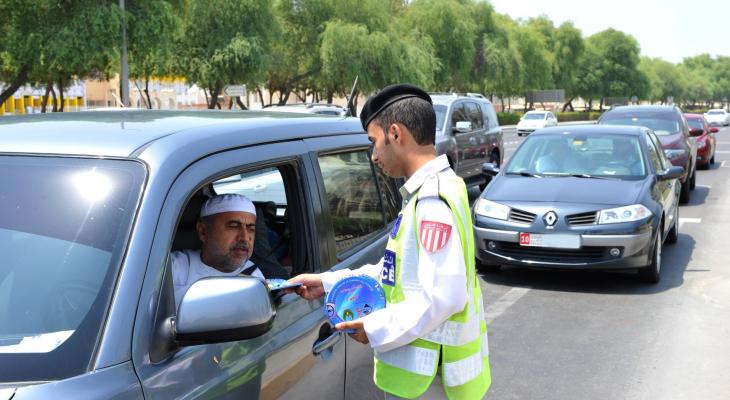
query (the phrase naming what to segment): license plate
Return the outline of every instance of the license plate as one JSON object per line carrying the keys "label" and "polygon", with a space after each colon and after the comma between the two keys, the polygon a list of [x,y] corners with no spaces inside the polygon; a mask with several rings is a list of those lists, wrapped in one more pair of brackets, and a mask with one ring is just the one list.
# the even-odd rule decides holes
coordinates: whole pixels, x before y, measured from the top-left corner
{"label": "license plate", "polygon": [[523,233],[519,233],[519,242],[520,246],[535,247],[562,248],[567,249],[579,249],[581,245],[579,235],[567,234],[545,234]]}

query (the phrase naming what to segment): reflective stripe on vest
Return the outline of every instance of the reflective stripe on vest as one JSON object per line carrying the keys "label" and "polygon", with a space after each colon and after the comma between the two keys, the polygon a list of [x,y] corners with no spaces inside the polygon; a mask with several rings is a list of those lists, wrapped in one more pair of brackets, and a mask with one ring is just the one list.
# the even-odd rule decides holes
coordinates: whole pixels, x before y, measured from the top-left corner
{"label": "reflective stripe on vest", "polygon": [[480,353],[476,353],[459,361],[443,364],[443,381],[446,386],[458,386],[466,383],[480,375],[483,369],[483,359],[489,355],[487,334],[485,332],[482,336]]}
{"label": "reflective stripe on vest", "polygon": [[375,351],[375,356],[378,361],[391,365],[416,374],[428,376],[433,376],[436,370],[439,355],[437,350],[428,349],[414,346],[407,345],[385,352]]}

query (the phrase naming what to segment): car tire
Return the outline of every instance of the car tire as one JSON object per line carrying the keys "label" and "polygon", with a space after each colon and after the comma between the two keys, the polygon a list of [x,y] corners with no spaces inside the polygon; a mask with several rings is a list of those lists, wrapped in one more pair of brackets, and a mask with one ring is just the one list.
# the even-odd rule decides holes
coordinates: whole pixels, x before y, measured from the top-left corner
{"label": "car tire", "polygon": [[708,166],[708,170],[710,166],[714,165],[715,161],[715,156],[714,151],[712,156],[712,158],[711,156]]}
{"label": "car tire", "polygon": [[665,242],[669,244],[673,244],[677,242],[679,233],[679,206],[675,207],[674,224],[672,228],[669,232]]}
{"label": "car tire", "polygon": [[695,190],[696,184],[696,167],[693,171],[690,182],[690,190]]}
{"label": "car tire", "polygon": [[690,185],[687,181],[684,183],[680,183],[681,187],[680,192],[680,198],[679,200],[681,204],[685,204],[689,202],[690,198],[690,188],[689,190]]}
{"label": "car tire", "polygon": [[[649,265],[638,270],[637,277],[640,281],[647,283],[655,284],[660,281],[661,273],[661,254],[662,240],[661,230],[656,233],[656,239],[652,251],[651,261]],[[660,229],[662,229],[660,224]]]}
{"label": "car tire", "polygon": [[484,262],[477,258],[475,258],[475,266],[478,271],[485,273],[496,273],[500,271],[501,269],[501,265],[499,264],[488,263]]}

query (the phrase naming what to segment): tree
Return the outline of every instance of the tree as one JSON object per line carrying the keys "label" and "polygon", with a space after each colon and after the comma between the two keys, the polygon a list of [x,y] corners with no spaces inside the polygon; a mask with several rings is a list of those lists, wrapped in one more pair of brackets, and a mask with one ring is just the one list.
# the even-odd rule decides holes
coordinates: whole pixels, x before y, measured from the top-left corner
{"label": "tree", "polygon": [[509,34],[516,28],[516,24],[508,16],[496,14],[494,18],[494,29],[490,32],[485,33],[483,43],[483,49],[485,62],[483,82],[484,92],[497,95],[500,99],[503,111],[505,108],[504,99],[520,93],[522,85],[523,69],[521,56],[514,35]]}
{"label": "tree", "polygon": [[555,30],[552,45],[552,52],[554,59],[552,71],[552,77],[556,88],[565,90],[566,100],[562,108],[564,113],[568,108],[573,111],[572,101],[576,94],[578,83],[578,70],[577,66],[585,47],[581,32],[570,22],[565,22]]}
{"label": "tree", "polygon": [[169,75],[174,72],[175,43],[182,35],[182,16],[179,12],[182,8],[181,0],[136,0],[125,4],[125,9],[127,13],[129,65],[129,77],[133,79],[141,79],[144,83],[144,90],[146,107],[151,109],[152,105],[149,93],[149,82],[152,77]]}
{"label": "tree", "polygon": [[[522,89],[523,93],[538,89],[544,89],[552,86],[552,69],[553,57],[547,49],[545,38],[537,30],[532,28],[529,26],[519,26],[513,33],[521,59],[523,79],[522,80]],[[533,104],[525,102],[525,112],[529,108],[533,108]]]}
{"label": "tree", "polygon": [[225,85],[241,83],[257,84],[263,80],[264,71],[272,62],[270,55],[271,43],[278,34],[278,26],[274,17],[271,3],[267,0],[221,0],[214,3],[202,0],[189,0],[183,22],[185,34],[177,46],[179,67],[189,82],[195,83],[204,88],[208,96],[208,109],[218,106],[218,97]]}
{"label": "tree", "polygon": [[673,97],[675,102],[680,103],[684,98],[686,82],[679,70],[677,66],[661,59],[655,58],[642,57],[639,66],[640,71],[648,78],[649,88],[647,94],[648,98],[653,102],[661,102],[663,105],[669,97]]}
{"label": "tree", "polygon": [[476,27],[470,13],[469,7],[455,0],[416,0],[411,3],[404,17],[404,26],[410,31],[415,31],[417,35],[424,34],[432,39],[436,57],[441,67],[435,78],[435,90],[463,90],[469,84],[475,52],[474,46]]}
{"label": "tree", "polygon": [[49,89],[55,82],[61,91],[61,110],[63,110],[63,89],[68,86],[73,78],[82,79],[93,74],[108,75],[118,57],[118,46],[121,18],[121,11],[115,2],[101,3],[90,0],[79,0],[71,2],[61,2],[50,0],[0,0],[0,13],[4,19],[2,31],[5,35],[0,48],[0,79],[11,83],[0,95],[0,103],[4,102],[21,86],[29,82],[43,84]]}

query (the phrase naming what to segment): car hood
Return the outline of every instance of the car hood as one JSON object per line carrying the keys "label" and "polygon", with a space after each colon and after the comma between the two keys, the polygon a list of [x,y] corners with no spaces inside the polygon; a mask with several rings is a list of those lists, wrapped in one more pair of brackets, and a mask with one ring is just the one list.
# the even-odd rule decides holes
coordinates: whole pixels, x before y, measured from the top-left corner
{"label": "car hood", "polygon": [[677,149],[684,148],[683,141],[682,142],[683,137],[681,133],[670,135],[657,135],[658,138],[663,148],[668,149]]}
{"label": "car hood", "polygon": [[507,176],[501,175],[489,184],[486,194],[487,199],[495,201],[563,202],[576,203],[587,203],[609,205],[626,205],[635,204],[644,184],[644,180],[634,181],[563,177],[551,178],[539,178],[515,176]]}

